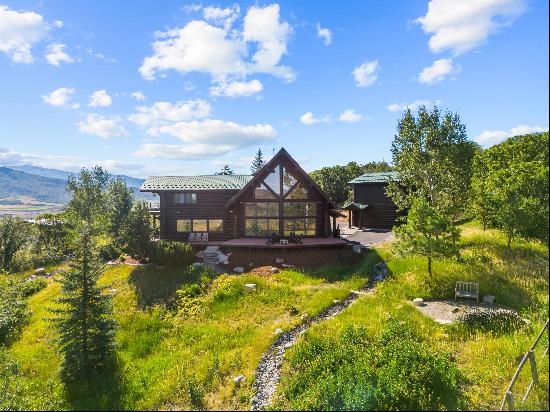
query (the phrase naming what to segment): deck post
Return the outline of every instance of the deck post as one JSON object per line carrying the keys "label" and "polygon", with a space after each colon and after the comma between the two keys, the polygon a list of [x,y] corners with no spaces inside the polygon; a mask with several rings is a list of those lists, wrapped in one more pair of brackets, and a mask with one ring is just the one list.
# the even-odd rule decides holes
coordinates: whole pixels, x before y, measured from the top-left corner
{"label": "deck post", "polygon": [[351,228],[352,224],[352,216],[351,218],[352,213],[351,210],[348,210],[348,227]]}
{"label": "deck post", "polygon": [[528,351],[528,357],[530,361],[530,366],[531,370],[532,378],[534,385],[538,385],[538,374],[535,357],[535,354],[533,350],[529,350],[531,351]]}

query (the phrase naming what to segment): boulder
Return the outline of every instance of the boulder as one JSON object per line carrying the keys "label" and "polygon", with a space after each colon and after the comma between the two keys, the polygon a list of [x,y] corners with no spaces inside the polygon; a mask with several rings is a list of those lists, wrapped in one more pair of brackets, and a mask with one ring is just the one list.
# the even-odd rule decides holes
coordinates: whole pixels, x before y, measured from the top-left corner
{"label": "boulder", "polygon": [[280,269],[275,267],[272,267],[271,269],[271,273],[276,273],[280,272]]}
{"label": "boulder", "polygon": [[229,257],[228,255],[220,254],[218,256],[218,263],[223,264],[228,264],[229,262]]}
{"label": "boulder", "polygon": [[276,258],[275,261],[276,264],[282,264],[284,263],[284,259],[282,258]]}
{"label": "boulder", "polygon": [[305,313],[301,315],[300,318],[302,320],[303,320],[307,319],[309,315],[306,313]]}
{"label": "boulder", "polygon": [[252,283],[248,283],[244,285],[246,286],[245,287],[251,290],[256,290],[256,284]]}
{"label": "boulder", "polygon": [[275,335],[279,335],[284,332],[283,331],[281,328],[277,328],[274,332]]}
{"label": "boulder", "polygon": [[240,266],[236,267],[232,270],[236,273],[242,273],[244,272],[244,268]]}
{"label": "boulder", "polygon": [[201,262],[194,262],[191,266],[196,268],[204,266],[203,265],[203,263]]}
{"label": "boulder", "polygon": [[361,252],[361,245],[353,245],[352,248],[353,252],[357,254],[360,254]]}
{"label": "boulder", "polygon": [[423,306],[424,304],[424,300],[421,298],[415,298],[413,301],[414,305],[417,306]]}

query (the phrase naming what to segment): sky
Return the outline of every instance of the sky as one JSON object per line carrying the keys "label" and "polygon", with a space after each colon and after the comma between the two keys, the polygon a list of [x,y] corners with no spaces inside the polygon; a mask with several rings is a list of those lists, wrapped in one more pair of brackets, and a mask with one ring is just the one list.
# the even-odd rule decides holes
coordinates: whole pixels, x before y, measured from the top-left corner
{"label": "sky", "polygon": [[267,158],[283,146],[308,172],[329,165],[386,160],[391,161],[391,144],[400,117],[407,107],[414,111],[421,105],[459,113],[471,139],[488,148],[512,135],[548,129],[548,12],[548,1],[540,0],[320,1],[313,0],[221,2],[69,0],[0,1],[0,165],[28,164],[74,171],[97,164],[114,173],[135,176],[213,174],[227,164],[238,173],[249,173],[252,156],[260,148]]}

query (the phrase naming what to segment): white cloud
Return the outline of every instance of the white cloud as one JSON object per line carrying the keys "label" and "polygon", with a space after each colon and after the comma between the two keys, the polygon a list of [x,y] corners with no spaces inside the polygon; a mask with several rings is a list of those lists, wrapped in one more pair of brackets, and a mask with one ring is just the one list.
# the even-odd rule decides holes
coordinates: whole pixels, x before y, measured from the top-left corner
{"label": "white cloud", "polygon": [[[227,18],[232,19],[237,15],[238,8],[234,7],[229,9],[205,8],[204,17],[214,23],[210,24],[203,20],[193,20],[183,27],[156,33],[157,40],[152,44],[153,54],[145,58],[139,70],[144,78],[152,80],[160,73],[170,70],[174,70],[184,74],[195,71],[210,75],[213,83],[241,81],[255,73],[269,74],[291,82],[295,76],[291,68],[279,64],[282,57],[287,51],[287,44],[291,29],[288,23],[280,20],[280,10],[277,4],[264,7],[253,6],[249,8],[243,20],[242,31],[228,28]],[[215,26],[225,18],[223,27]]]}
{"label": "white cloud", "polygon": [[355,110],[351,109],[346,109],[345,111],[340,114],[339,119],[341,122],[346,122],[351,123],[360,121],[363,119],[363,115],[356,113]]}
{"label": "white cloud", "polygon": [[373,60],[375,61],[365,62],[361,65],[355,68],[352,73],[354,77],[357,87],[366,87],[371,85],[375,83],[378,78],[377,73],[379,69],[379,65],[377,60]]}
{"label": "white cloud", "polygon": [[220,82],[218,86],[214,86],[210,88],[210,94],[213,96],[219,96],[234,97],[243,96],[248,97],[260,92],[263,90],[263,84],[258,80],[254,79],[249,82],[241,82],[237,81],[228,83],[226,82]]}
{"label": "white cloud", "polygon": [[436,101],[428,100],[417,100],[410,103],[394,103],[387,106],[387,109],[392,112],[403,111],[409,109],[412,111],[416,111],[422,106],[436,106],[441,104],[443,102],[440,100],[434,100]]}
{"label": "white cloud", "polygon": [[14,63],[31,63],[34,61],[31,50],[33,45],[37,43],[44,37],[48,30],[48,26],[41,15],[37,13],[21,11],[22,12],[15,11],[4,5],[0,5],[0,51],[6,54]]}
{"label": "white cloud", "polygon": [[127,136],[128,134],[124,127],[120,123],[120,118],[117,116],[108,117],[93,113],[87,114],[86,120],[78,123],[79,131],[82,133],[96,135],[102,138],[106,138]]}
{"label": "white cloud", "polygon": [[434,52],[440,52],[451,49],[456,56],[477,47],[486,41],[490,35],[496,32],[503,27],[509,25],[526,10],[526,0],[430,0],[426,15],[415,20],[420,24],[425,32],[431,35],[429,42],[430,49]]}
{"label": "white cloud", "polygon": [[98,90],[94,92],[91,94],[88,106],[95,107],[107,107],[111,105],[112,103],[112,98],[107,94],[106,90]]}
{"label": "white cloud", "polygon": [[200,121],[179,122],[168,125],[154,127],[150,133],[157,135],[167,134],[183,142],[185,144],[144,144],[135,154],[136,156],[172,159],[203,158],[226,154],[235,149],[261,145],[275,140],[277,136],[276,130],[270,124],[242,125],[234,122],[208,119]]}
{"label": "white cloud", "polygon": [[51,44],[47,46],[47,50],[45,56],[48,62],[53,65],[59,67],[61,62],[70,63],[74,61],[71,56],[70,56],[64,51],[66,44],[56,43],[55,44]]}
{"label": "white cloud", "polygon": [[236,4],[231,7],[225,8],[221,8],[210,6],[203,8],[203,19],[215,25],[222,26],[226,30],[230,29],[233,24],[238,18],[240,14],[240,8],[238,4]]}
{"label": "white cloud", "polygon": [[187,121],[207,117],[212,113],[212,107],[208,102],[197,98],[196,100],[180,101],[174,104],[167,102],[156,102],[151,106],[140,106],[135,108],[136,112],[128,117],[128,120],[140,126],[154,126],[174,122]]}
{"label": "white cloud", "polygon": [[321,118],[316,118],[313,114],[312,112],[305,112],[300,118],[300,122],[306,125],[310,125],[318,123],[327,123],[331,120],[328,116]]}
{"label": "white cloud", "polygon": [[452,76],[460,72],[460,68],[454,65],[452,59],[438,59],[440,60],[435,60],[431,66],[424,68],[418,77],[418,81],[422,83],[433,84],[443,81],[447,76]]}
{"label": "white cloud", "polygon": [[483,146],[491,146],[499,143],[510,137],[538,132],[543,132],[548,130],[548,128],[543,128],[537,126],[533,127],[525,125],[520,125],[513,128],[508,131],[501,131],[497,130],[491,131],[484,131],[474,139],[478,143]]}
{"label": "white cloud", "polygon": [[69,104],[73,97],[76,92],[74,88],[63,87],[55,90],[46,95],[42,95],[42,98],[45,103],[55,106],[64,107],[70,107],[75,109],[79,107],[79,104],[77,103],[70,105]]}
{"label": "white cloud", "polygon": [[135,99],[135,100],[142,101],[146,100],[146,98],[144,94],[140,91],[136,91],[131,94],[131,97]]}
{"label": "white cloud", "polygon": [[322,28],[318,22],[316,25],[317,30],[317,34],[319,38],[323,39],[325,45],[328,46],[332,44],[332,33],[329,29],[325,28]]}

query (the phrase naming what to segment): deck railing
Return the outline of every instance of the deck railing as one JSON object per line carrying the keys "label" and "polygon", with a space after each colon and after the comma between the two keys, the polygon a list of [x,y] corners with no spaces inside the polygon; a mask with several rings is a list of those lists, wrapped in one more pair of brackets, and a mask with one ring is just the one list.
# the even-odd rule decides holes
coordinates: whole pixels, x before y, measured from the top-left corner
{"label": "deck railing", "polygon": [[[511,411],[515,410],[515,401],[513,392],[514,386],[521,372],[529,360],[531,374],[531,381],[528,386],[526,391],[522,398],[519,406],[523,405],[527,399],[533,387],[539,384],[539,379],[535,353],[535,349],[546,331],[548,331],[549,324],[548,319],[536,339],[522,359],[506,391],[501,404],[500,410],[503,411],[506,407]],[[545,357],[548,353],[548,344],[542,356]]]}

